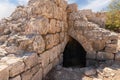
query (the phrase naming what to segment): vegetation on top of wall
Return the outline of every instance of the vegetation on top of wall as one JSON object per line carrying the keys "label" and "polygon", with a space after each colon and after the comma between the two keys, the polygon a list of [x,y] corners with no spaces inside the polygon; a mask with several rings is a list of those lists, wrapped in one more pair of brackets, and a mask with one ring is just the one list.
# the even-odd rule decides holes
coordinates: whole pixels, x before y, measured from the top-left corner
{"label": "vegetation on top of wall", "polygon": [[120,32],[120,0],[112,0],[111,4],[109,5],[107,15],[106,13],[107,17],[106,24],[106,29],[109,29],[116,32]]}

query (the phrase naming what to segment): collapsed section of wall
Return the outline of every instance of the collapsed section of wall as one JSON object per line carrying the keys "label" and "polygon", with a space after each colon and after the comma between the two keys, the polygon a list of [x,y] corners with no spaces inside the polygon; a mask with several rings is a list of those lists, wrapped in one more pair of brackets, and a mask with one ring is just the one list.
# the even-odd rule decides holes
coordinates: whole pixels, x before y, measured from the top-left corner
{"label": "collapsed section of wall", "polygon": [[68,40],[67,29],[68,28],[67,21],[67,11],[66,13],[67,2],[63,0],[30,0],[27,7],[19,6],[15,11],[9,18],[5,19],[3,19],[0,23],[0,80],[41,80],[49,71],[52,68],[62,60],[62,53],[66,44]]}

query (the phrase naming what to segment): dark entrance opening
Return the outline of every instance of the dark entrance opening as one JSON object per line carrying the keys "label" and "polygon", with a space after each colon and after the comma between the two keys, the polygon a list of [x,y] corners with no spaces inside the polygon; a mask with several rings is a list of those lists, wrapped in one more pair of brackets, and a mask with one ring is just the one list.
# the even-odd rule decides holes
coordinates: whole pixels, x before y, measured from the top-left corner
{"label": "dark entrance opening", "polygon": [[86,65],[86,52],[82,46],[79,42],[72,38],[71,38],[67,45],[66,45],[65,49],[63,53],[63,67],[85,67]]}

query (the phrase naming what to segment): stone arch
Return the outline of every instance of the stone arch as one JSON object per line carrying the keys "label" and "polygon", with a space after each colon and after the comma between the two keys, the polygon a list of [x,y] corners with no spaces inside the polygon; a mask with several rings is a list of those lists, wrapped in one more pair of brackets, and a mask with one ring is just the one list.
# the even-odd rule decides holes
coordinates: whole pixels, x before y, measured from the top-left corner
{"label": "stone arch", "polygon": [[70,39],[67,44],[64,50],[63,55],[63,67],[85,67],[86,65],[86,53],[87,53],[83,47],[78,41],[71,37],[70,38]]}
{"label": "stone arch", "polygon": [[75,30],[72,26],[68,31],[68,35],[72,38],[79,42],[79,44],[81,44],[87,53],[93,53],[94,51],[93,47],[92,46],[92,42],[90,41],[88,41],[90,40],[85,37],[87,36],[84,36],[80,30]]}

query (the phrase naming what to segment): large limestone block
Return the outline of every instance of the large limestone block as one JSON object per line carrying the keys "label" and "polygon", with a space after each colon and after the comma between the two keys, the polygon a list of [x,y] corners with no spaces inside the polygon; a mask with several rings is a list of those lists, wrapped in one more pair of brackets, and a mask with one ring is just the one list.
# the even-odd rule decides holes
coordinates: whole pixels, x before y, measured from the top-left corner
{"label": "large limestone block", "polygon": [[61,24],[60,22],[62,28],[62,32],[67,32],[68,30],[68,26],[67,22],[62,22],[61,20]]}
{"label": "large limestone block", "polygon": [[45,49],[45,43],[42,37],[43,36],[38,35],[40,36],[36,36],[34,39],[33,43],[32,47],[33,45],[33,50],[37,53],[42,53]]}
{"label": "large limestone block", "polygon": [[56,6],[58,5],[56,5],[52,8],[54,8],[54,18],[60,20],[61,19],[62,11],[61,12],[59,7]]}
{"label": "large limestone block", "polygon": [[4,64],[0,64],[0,80],[9,80],[9,70],[8,66]]}
{"label": "large limestone block", "polygon": [[[28,70],[21,74],[21,76],[22,80],[32,80],[31,77],[32,79],[34,75],[41,69],[39,65],[36,65],[36,66],[32,68],[29,70]],[[42,72],[41,73],[42,75]],[[38,80],[39,80],[39,79],[38,78]]]}
{"label": "large limestone block", "polygon": [[31,80],[42,80],[42,75],[43,77],[42,70],[43,69],[39,69],[37,73],[33,76]]}
{"label": "large limestone block", "polygon": [[114,58],[114,54],[105,52],[98,52],[97,55],[97,59],[100,60],[113,60]]}
{"label": "large limestone block", "polygon": [[105,48],[105,51],[109,53],[116,53],[117,51],[117,45],[115,44],[107,44]]}
{"label": "large limestone block", "polygon": [[46,38],[44,39],[46,43],[46,49],[49,49],[58,44],[60,41],[59,42],[60,37],[59,33],[55,33],[57,34],[50,34],[44,37]]}
{"label": "large limestone block", "polygon": [[29,47],[33,45],[30,44],[32,44],[34,39],[33,38],[32,33],[31,35],[23,36],[22,35],[20,39],[18,39],[19,45],[19,49],[27,51],[28,49],[28,51],[32,49]]}
{"label": "large limestone block", "polygon": [[60,0],[60,2],[59,7],[60,7],[65,11],[66,11],[67,5],[67,1],[63,0]]}
{"label": "large limestone block", "polygon": [[23,56],[23,60],[26,66],[25,65],[25,70],[29,69],[34,66],[38,64],[39,62],[38,61],[38,57],[37,53],[27,53]]}
{"label": "large limestone block", "polygon": [[51,19],[50,21],[50,25],[49,28],[50,26],[49,33],[55,33],[56,31],[56,20],[55,19]]}
{"label": "large limestone block", "polygon": [[[67,14],[64,14],[67,12],[64,12],[62,8],[55,6],[54,7],[54,18],[58,20],[65,20],[66,21]],[[64,18],[63,19],[63,17],[64,17]]]}
{"label": "large limestone block", "polygon": [[49,59],[51,51],[47,51],[41,54],[40,55],[42,66],[44,69],[47,65],[48,66],[50,58]]}
{"label": "large limestone block", "polygon": [[40,55],[42,66],[43,68],[47,66],[48,66],[48,64],[53,62],[55,58],[56,58],[60,55],[61,51],[61,44],[58,45],[47,51],[41,54]]}
{"label": "large limestone block", "polygon": [[35,33],[40,34],[44,35],[42,34],[47,34],[47,33],[49,29],[49,21],[46,17],[42,16],[40,16],[36,18],[32,18],[28,24],[28,27],[26,29],[26,34]]}
{"label": "large limestone block", "polygon": [[25,69],[24,70],[25,66],[25,65],[23,61],[21,60],[23,59],[12,57],[5,57],[0,60],[2,61],[9,65],[9,75],[10,77],[14,77],[19,74],[23,72]]}
{"label": "large limestone block", "polygon": [[46,67],[44,67],[43,72],[43,76],[45,77],[50,70],[51,70],[53,66],[52,67],[52,63],[50,64]]}
{"label": "large limestone block", "polygon": [[102,50],[105,48],[105,41],[101,40],[95,40],[93,43],[93,49],[97,51]]}
{"label": "large limestone block", "polygon": [[60,35],[60,42],[63,42],[65,37],[65,32],[61,32]]}
{"label": "large limestone block", "polygon": [[41,6],[42,11],[42,15],[46,16],[48,18],[53,18],[54,12],[54,8],[53,8],[55,4],[52,2],[48,0],[49,1],[46,1],[44,5]]}
{"label": "large limestone block", "polygon": [[35,66],[31,69],[31,72],[33,75],[37,73],[41,68],[41,65],[39,64]]}
{"label": "large limestone block", "polygon": [[21,76],[22,80],[31,80],[32,76],[31,70],[29,70],[21,74]]}
{"label": "large limestone block", "polygon": [[57,59],[54,59],[53,63],[52,61],[53,65],[52,63],[53,67],[54,67],[60,63],[59,57],[55,58]]}
{"label": "large limestone block", "polygon": [[56,19],[51,19],[50,22],[50,27],[49,25],[50,29],[49,27],[49,33],[54,33],[62,31],[61,30],[60,24],[59,21],[55,20]]}
{"label": "large limestone block", "polygon": [[67,12],[63,11],[62,14],[62,20],[66,22],[67,22]]}
{"label": "large limestone block", "polygon": [[61,52],[61,44],[58,45],[51,49],[49,54],[51,54],[49,56],[50,60],[48,61],[53,62],[56,57],[57,59]]}
{"label": "large limestone block", "polygon": [[33,15],[42,15],[47,17],[48,18],[53,18],[53,9],[55,8],[53,8],[55,4],[56,3],[49,1],[51,0],[43,0],[45,1],[41,0],[38,0],[34,1],[29,1],[29,6],[30,4],[31,11]]}
{"label": "large limestone block", "polygon": [[62,21],[57,20],[56,23],[56,28],[57,26],[56,32],[61,32],[61,27],[62,29],[61,22]]}
{"label": "large limestone block", "polygon": [[96,54],[98,54],[94,51],[90,52],[89,51],[86,55],[86,58],[89,59],[96,59]]}
{"label": "large limestone block", "polygon": [[25,36],[24,36],[20,39],[18,40],[19,44],[19,49],[22,50],[32,52],[33,51],[37,53],[42,53],[45,49],[45,43],[41,35],[34,34],[30,34]]}

